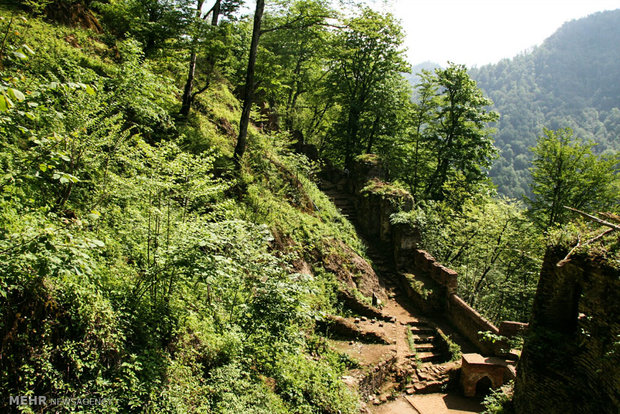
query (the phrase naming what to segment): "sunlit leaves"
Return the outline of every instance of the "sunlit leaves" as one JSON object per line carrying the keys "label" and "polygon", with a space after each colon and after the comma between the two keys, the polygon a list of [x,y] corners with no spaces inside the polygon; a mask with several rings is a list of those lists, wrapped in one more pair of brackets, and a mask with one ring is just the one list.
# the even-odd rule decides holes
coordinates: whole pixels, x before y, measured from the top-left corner
{"label": "sunlit leaves", "polygon": [[594,143],[586,142],[574,136],[571,128],[556,130],[545,129],[539,138],[536,146],[531,149],[535,157],[531,171],[533,181],[532,186],[533,198],[526,198],[530,208],[530,214],[539,227],[544,230],[567,222],[571,214],[563,206],[591,211],[597,209],[603,209],[618,205],[618,174],[620,163],[619,154],[613,154],[598,156],[593,153]]}
{"label": "sunlit leaves", "polygon": [[[346,28],[338,32],[330,52],[331,64],[330,81],[337,93],[337,101],[342,107],[334,148],[338,158],[344,159],[344,163],[349,167],[354,156],[362,153],[367,144],[364,140],[363,132],[375,129],[383,124],[381,116],[393,100],[384,97],[391,97],[395,93],[385,93],[384,87],[397,90],[397,84],[388,82],[409,70],[401,46],[404,36],[402,29],[395,17],[389,14],[381,14],[369,8],[362,8],[358,15],[346,20]],[[377,107],[376,103],[384,101],[385,107]]]}

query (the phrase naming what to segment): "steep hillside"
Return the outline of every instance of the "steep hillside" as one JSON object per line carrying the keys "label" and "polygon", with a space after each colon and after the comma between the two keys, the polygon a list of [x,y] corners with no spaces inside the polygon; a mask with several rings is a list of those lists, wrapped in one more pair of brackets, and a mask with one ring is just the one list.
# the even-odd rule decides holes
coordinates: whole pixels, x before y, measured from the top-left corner
{"label": "steep hillside", "polygon": [[317,167],[289,149],[288,135],[269,135],[252,126],[249,131],[248,155],[237,174],[231,160],[241,106],[228,83],[218,77],[195,104],[199,108],[188,120],[176,120],[181,92],[171,61],[145,59],[138,42],[111,38],[92,31],[52,24],[11,8],[0,8],[0,29],[5,34],[0,101],[0,336],[0,412],[14,410],[7,396],[34,395],[52,398],[97,399],[88,412],[211,412],[215,413],[358,412],[358,398],[339,378],[353,362],[328,348],[314,327],[325,315],[344,312],[337,296],[346,296],[350,302],[369,307],[372,295],[383,297],[354,229],[312,181]]}
{"label": "steep hillside", "polygon": [[533,146],[543,127],[554,129],[570,126],[580,138],[598,142],[597,152],[619,150],[620,120],[620,53],[620,10],[596,13],[586,18],[566,23],[539,47],[528,53],[498,63],[471,70],[471,74],[478,84],[495,103],[495,108],[502,116],[497,125],[496,144],[501,150],[501,157],[494,165],[491,174],[501,193],[514,197],[529,192],[529,174],[528,169],[531,156],[528,148]]}

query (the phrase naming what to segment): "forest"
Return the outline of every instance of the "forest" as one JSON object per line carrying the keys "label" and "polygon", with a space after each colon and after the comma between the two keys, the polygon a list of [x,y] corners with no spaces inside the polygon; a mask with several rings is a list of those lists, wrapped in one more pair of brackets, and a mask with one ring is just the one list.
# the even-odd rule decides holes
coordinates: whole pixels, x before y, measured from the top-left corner
{"label": "forest", "polygon": [[617,63],[620,53],[616,46],[620,40],[620,10],[595,13],[585,18],[566,23],[541,45],[510,59],[503,60],[496,64],[471,69],[471,75],[494,102],[494,109],[501,113],[502,117],[496,125],[497,132],[494,136],[502,155],[492,168],[490,174],[500,193],[517,199],[525,194],[531,197],[529,166],[533,158],[530,147],[534,146],[543,127],[555,129],[570,127],[578,137],[598,144],[592,149],[598,154],[613,153],[619,150],[620,91],[617,80],[620,75]]}
{"label": "forest", "polygon": [[[334,267],[350,270],[352,257],[370,261],[367,248],[354,226],[319,187],[321,171],[329,168],[349,173],[357,160],[377,153],[391,186],[412,196],[414,207],[392,215],[391,221],[410,224],[419,230],[421,246],[459,274],[458,295],[492,322],[529,320],[545,247],[570,232],[591,232],[591,224],[563,206],[589,212],[620,213],[619,90],[616,59],[617,47],[587,45],[588,25],[610,28],[599,31],[617,45],[618,10],[568,24],[535,51],[495,65],[471,70],[460,64],[424,70],[414,77],[403,48],[404,31],[397,17],[354,2],[258,0],[247,5],[238,0],[19,0],[0,6],[0,302],[0,406],[9,412],[7,395],[61,395],[108,400],[114,404],[89,407],[89,412],[360,413],[360,397],[341,380],[357,362],[329,346],[319,327],[328,315],[351,315],[339,297],[347,289]],[[590,82],[553,75],[575,67],[574,59],[598,66],[601,75]],[[354,288],[351,294],[366,304],[373,300]],[[620,252],[610,251],[608,260],[620,264]],[[582,55],[564,50],[573,42]],[[43,412],[34,407],[19,407],[25,412]],[[60,412],[74,412],[75,407],[65,405]]]}

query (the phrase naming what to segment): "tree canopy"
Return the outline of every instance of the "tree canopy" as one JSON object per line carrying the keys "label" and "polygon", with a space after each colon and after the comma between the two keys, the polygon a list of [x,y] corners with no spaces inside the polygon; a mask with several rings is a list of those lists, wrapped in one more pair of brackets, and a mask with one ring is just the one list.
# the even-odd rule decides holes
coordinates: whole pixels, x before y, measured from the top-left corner
{"label": "tree canopy", "polygon": [[532,186],[533,198],[526,198],[530,209],[530,213],[539,227],[545,230],[566,223],[571,214],[565,207],[589,211],[600,211],[616,205],[620,202],[619,182],[620,156],[596,156],[592,150],[595,144],[576,138],[570,128],[554,131],[546,128],[532,151],[535,156],[531,170],[533,182]]}

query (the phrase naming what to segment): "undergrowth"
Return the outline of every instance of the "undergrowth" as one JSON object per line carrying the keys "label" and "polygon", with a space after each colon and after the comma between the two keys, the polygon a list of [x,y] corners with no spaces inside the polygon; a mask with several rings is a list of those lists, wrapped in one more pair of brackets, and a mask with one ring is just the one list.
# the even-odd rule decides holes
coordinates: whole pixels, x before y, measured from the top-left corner
{"label": "undergrowth", "polygon": [[[331,239],[341,240],[363,255],[362,246],[352,227],[311,180],[318,167],[288,150],[285,138],[252,129],[248,159],[240,176],[235,176],[230,160],[240,106],[225,83],[217,83],[199,100],[195,114],[185,123],[174,121],[180,92],[162,63],[146,59],[132,40],[110,42],[110,38],[87,31],[51,25],[35,18],[19,20],[17,33],[7,38],[10,45],[28,44],[33,53],[26,59],[7,59],[2,74],[3,96],[14,96],[0,111],[0,170],[0,333],[1,337],[0,388],[2,395],[43,395],[53,398],[104,398],[114,403],[89,408],[94,412],[357,413],[358,398],[339,379],[351,362],[314,343],[314,323],[335,306],[338,282],[330,272],[299,273],[294,267],[301,259],[317,267],[315,252]],[[2,7],[3,26],[17,13]],[[73,412],[81,407],[62,406],[59,411]]]}

